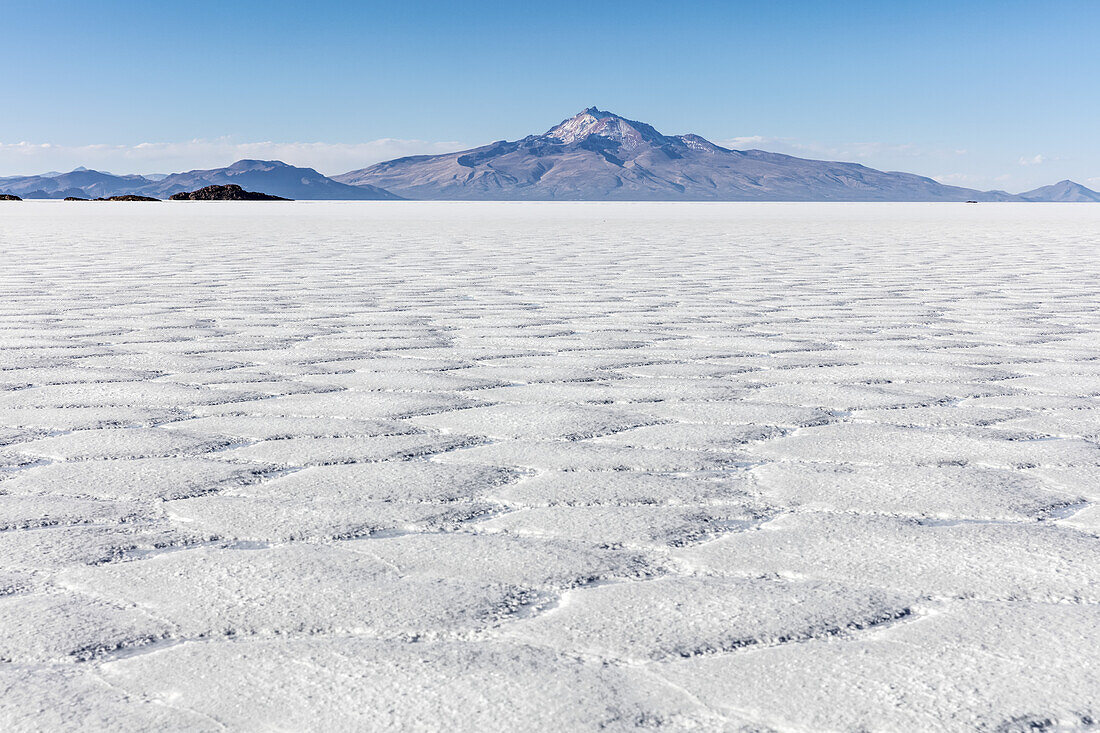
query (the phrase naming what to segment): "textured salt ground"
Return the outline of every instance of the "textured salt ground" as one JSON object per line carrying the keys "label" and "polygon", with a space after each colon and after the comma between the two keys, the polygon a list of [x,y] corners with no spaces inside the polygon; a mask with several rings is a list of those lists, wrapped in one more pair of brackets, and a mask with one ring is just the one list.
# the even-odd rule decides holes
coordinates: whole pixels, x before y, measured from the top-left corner
{"label": "textured salt ground", "polygon": [[0,221],[0,585],[0,730],[858,730],[1089,729],[1100,719],[1100,671],[1095,661],[1100,602],[1100,210],[1075,205],[313,204],[150,209],[122,204],[93,210],[32,201]]}

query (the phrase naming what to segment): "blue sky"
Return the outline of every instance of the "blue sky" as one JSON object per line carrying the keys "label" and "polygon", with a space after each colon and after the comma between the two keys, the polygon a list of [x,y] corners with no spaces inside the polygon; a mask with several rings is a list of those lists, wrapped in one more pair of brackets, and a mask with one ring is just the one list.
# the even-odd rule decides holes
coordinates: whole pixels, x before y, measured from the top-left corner
{"label": "blue sky", "polygon": [[540,132],[590,104],[650,123],[665,133],[695,132],[717,142],[907,170],[959,184],[1016,191],[1065,178],[1100,187],[1100,3],[1094,0],[909,2],[670,2],[602,0],[531,3],[493,1],[267,2],[72,2],[4,3],[0,49],[0,176],[85,166],[121,172],[156,172],[227,164],[238,157],[277,157],[333,174],[398,155],[449,150]]}

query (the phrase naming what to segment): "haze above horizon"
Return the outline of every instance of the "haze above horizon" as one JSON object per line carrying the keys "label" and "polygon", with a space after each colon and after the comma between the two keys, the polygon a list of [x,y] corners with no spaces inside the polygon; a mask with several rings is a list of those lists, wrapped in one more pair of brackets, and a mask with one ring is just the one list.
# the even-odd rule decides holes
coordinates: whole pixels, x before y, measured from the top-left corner
{"label": "haze above horizon", "polygon": [[1031,2],[922,3],[702,2],[676,5],[652,1],[583,3],[566,1],[536,7],[486,0],[458,4],[415,0],[399,4],[341,2],[220,4],[203,0],[175,5],[106,2],[93,5],[67,1],[7,8],[0,38],[5,74],[0,82],[0,175],[29,174],[84,166],[121,173],[153,173],[222,166],[240,158],[278,159],[333,175],[401,155],[444,152],[539,133],[591,104],[652,125],[665,134],[696,133],[726,147],[764,149],[812,158],[855,161],[884,170],[906,170],[960,186],[1018,191],[1067,178],[1100,186],[1100,145],[1093,135],[1100,102],[1092,92],[1100,51],[1093,37],[1100,24],[1100,4],[1075,0],[1044,6]]}

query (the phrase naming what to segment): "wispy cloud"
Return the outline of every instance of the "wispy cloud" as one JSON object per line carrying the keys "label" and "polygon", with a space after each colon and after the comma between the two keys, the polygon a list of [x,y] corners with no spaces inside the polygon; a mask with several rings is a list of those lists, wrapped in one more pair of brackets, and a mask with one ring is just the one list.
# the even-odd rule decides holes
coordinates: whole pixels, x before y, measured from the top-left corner
{"label": "wispy cloud", "polygon": [[361,143],[259,142],[238,142],[228,138],[174,142],[156,142],[131,145],[113,145],[97,144],[74,146],[30,142],[0,143],[0,175],[25,175],[54,170],[70,170],[80,165],[118,173],[153,173],[219,167],[243,158],[276,159],[295,165],[315,168],[326,175],[333,175],[381,161],[408,155],[440,153],[463,149],[463,143],[385,138]]}
{"label": "wispy cloud", "polygon": [[946,185],[963,186],[970,187],[986,179],[982,177],[964,173],[947,173],[930,176],[935,180]]}
{"label": "wispy cloud", "polygon": [[899,157],[914,158],[934,156],[942,158],[966,155],[967,151],[963,149],[942,150],[938,149],[933,150],[907,143],[865,142],[855,142],[836,144],[825,144],[812,141],[802,141],[789,138],[755,135],[730,138],[716,142],[721,146],[734,149],[749,149],[756,148],[802,156],[851,161],[870,160],[887,157]]}
{"label": "wispy cloud", "polygon": [[974,188],[987,188],[991,183],[998,188],[1012,183],[1013,179],[1011,175],[1005,174],[992,177],[967,173],[946,173],[929,176],[942,184]]}
{"label": "wispy cloud", "polygon": [[990,160],[986,153],[959,147],[874,141],[826,143],[765,135],[748,135],[717,141],[722,146],[734,149],[760,149],[807,158],[855,162],[883,170],[899,170],[926,175],[944,184],[980,189],[1027,190],[1049,182],[1050,167],[1063,159],[1056,155],[1044,154],[1029,155],[1018,158],[1019,167],[1013,166],[1013,158]]}
{"label": "wispy cloud", "polygon": [[782,138],[778,138],[757,135],[753,136],[736,137],[716,142],[723,147],[734,149],[753,149],[765,146],[779,144],[784,144]]}

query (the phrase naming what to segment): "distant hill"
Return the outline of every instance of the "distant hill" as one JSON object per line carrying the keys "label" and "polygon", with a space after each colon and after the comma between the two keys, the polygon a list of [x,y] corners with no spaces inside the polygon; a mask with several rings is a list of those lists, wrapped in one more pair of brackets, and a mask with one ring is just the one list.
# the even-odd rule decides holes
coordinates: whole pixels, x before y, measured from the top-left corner
{"label": "distant hill", "polygon": [[883,172],[853,163],[811,160],[757,150],[730,150],[714,144],[697,135],[665,136],[649,125],[591,107],[540,134],[512,142],[501,141],[466,151],[440,155],[404,157],[333,177],[336,181],[359,186],[377,186],[412,199],[501,200],[662,200],[907,201],[1022,201],[1019,197],[999,191],[985,192],[940,184],[933,179],[901,172]]}
{"label": "distant hill", "polygon": [[326,177],[311,168],[300,168],[276,161],[241,160],[225,168],[189,171],[170,175],[159,181],[151,182],[140,193],[164,198],[176,193],[186,192],[210,186],[236,184],[247,190],[254,190],[285,198],[307,200],[397,200],[398,196],[374,186],[351,186]]}
{"label": "distant hill", "polygon": [[186,192],[213,185],[238,185],[250,190],[258,190],[285,198],[312,200],[392,200],[400,198],[377,187],[345,185],[328,178],[311,168],[300,168],[276,161],[241,160],[227,167],[172,174],[156,181],[139,175],[120,176],[104,172],[82,169],[60,174],[0,178],[0,193],[9,193],[28,198],[102,198],[121,195],[140,195],[158,198],[167,198],[176,193]]}
{"label": "distant hill", "polygon": [[68,197],[94,198],[136,193],[151,181],[139,175],[130,175],[120,176],[98,171],[79,168],[68,173],[46,174],[31,176],[0,178],[0,192],[19,195],[25,198],[54,198],[61,199]]}
{"label": "distant hill", "polygon": [[1029,201],[1042,202],[1100,202],[1100,193],[1087,188],[1082,185],[1069,180],[1064,180],[1054,184],[1045,186],[1020,194],[1021,197]]}

